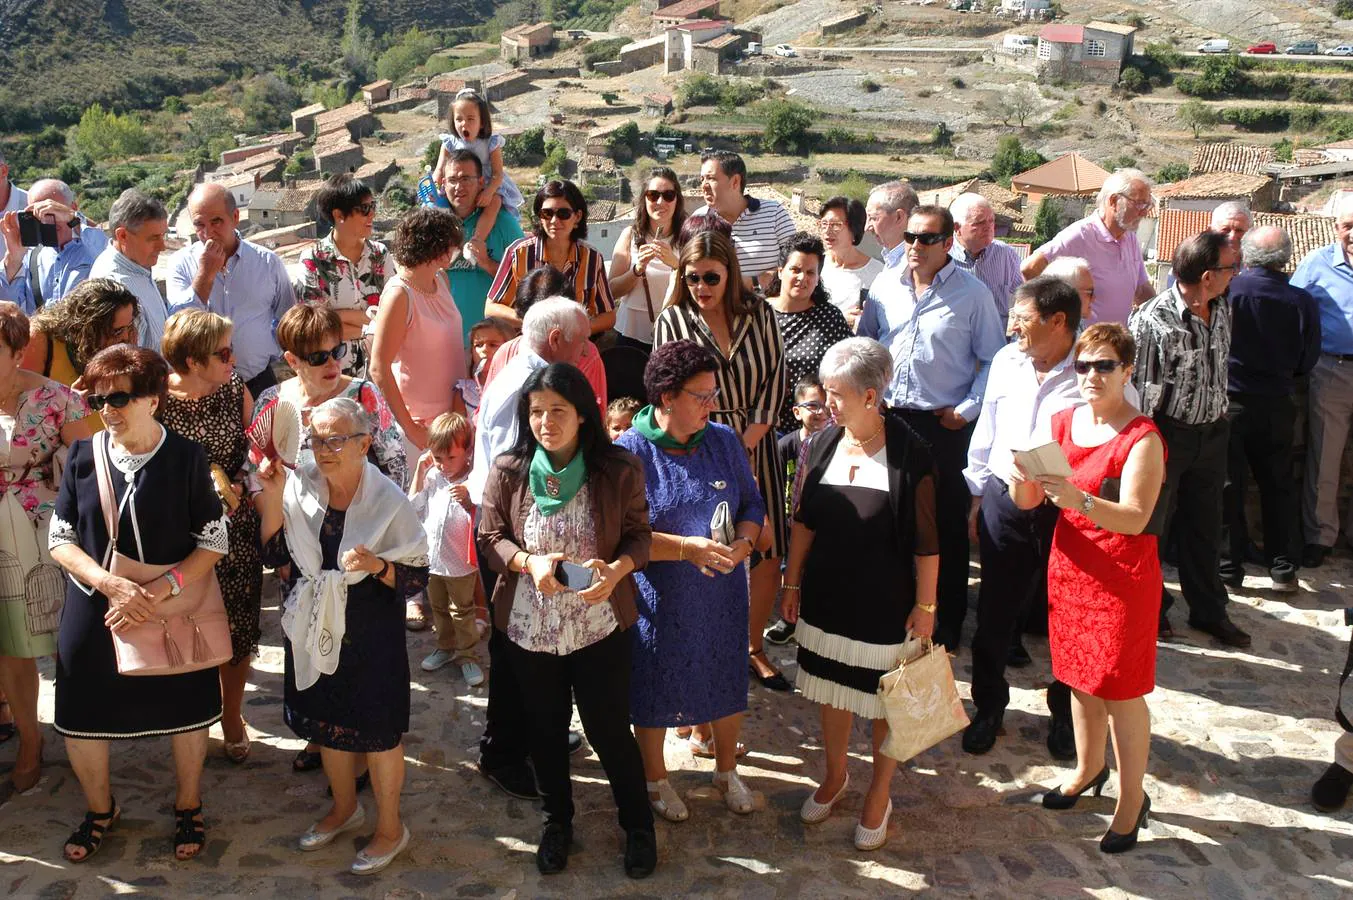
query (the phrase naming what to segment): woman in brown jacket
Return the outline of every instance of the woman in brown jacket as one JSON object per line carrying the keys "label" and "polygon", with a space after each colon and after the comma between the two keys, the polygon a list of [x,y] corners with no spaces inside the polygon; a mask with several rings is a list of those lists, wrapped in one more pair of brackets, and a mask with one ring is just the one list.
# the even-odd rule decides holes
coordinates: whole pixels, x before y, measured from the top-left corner
{"label": "woman in brown jacket", "polygon": [[567,867],[574,813],[568,764],[568,728],[574,699],[586,734],[606,771],[627,840],[623,866],[630,877],[645,878],[657,865],[656,841],[640,752],[630,729],[631,641],[624,632],[637,618],[633,572],[648,564],[651,538],[643,469],[637,458],[609,442],[591,387],[579,369],[558,362],[533,373],[521,388],[515,446],[495,461],[484,490],[478,545],[491,567],[502,574],[493,592],[494,626],[508,638],[508,658],[518,682],[528,694],[530,750],[544,810],[544,822],[536,865],[546,875]]}

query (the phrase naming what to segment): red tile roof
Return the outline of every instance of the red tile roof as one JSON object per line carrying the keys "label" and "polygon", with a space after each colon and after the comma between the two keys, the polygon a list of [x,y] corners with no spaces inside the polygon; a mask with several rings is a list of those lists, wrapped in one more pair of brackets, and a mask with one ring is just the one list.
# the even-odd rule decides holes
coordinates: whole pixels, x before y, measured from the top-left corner
{"label": "red tile roof", "polygon": [[1167,208],[1160,211],[1156,242],[1156,260],[1171,261],[1178,244],[1210,228],[1211,212],[1199,210],[1184,210]]}
{"label": "red tile roof", "polygon": [[1230,172],[1212,172],[1158,187],[1153,192],[1158,199],[1214,199],[1249,198],[1254,196],[1271,182],[1271,177],[1266,175],[1253,175]]}
{"label": "red tile roof", "polygon": [[1194,149],[1190,165],[1190,176],[1209,173],[1226,172],[1254,175],[1261,174],[1265,166],[1275,161],[1273,148],[1224,143],[1209,143],[1200,145]]}
{"label": "red tile roof", "polygon": [[700,13],[712,8],[717,9],[721,0],[678,0],[678,2],[658,8],[653,14],[654,17],[667,19],[674,18],[686,19],[695,17]]}
{"label": "red tile roof", "polygon": [[1039,32],[1039,38],[1054,43],[1064,43],[1079,44],[1084,42],[1084,26],[1078,25],[1054,25],[1044,26]]}

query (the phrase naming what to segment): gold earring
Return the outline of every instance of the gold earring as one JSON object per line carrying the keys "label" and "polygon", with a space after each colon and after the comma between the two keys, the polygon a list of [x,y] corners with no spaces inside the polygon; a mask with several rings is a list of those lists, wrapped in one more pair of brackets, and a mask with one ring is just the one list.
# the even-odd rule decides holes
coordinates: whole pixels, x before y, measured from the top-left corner
{"label": "gold earring", "polygon": [[664,413],[666,414],[670,414],[672,410],[670,406],[664,408]]}

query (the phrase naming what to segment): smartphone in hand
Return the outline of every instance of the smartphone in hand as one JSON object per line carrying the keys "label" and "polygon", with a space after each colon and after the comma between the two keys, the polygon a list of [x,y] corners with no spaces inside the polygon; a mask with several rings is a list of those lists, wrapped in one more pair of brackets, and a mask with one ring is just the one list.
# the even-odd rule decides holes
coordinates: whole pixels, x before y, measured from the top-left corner
{"label": "smartphone in hand", "polygon": [[593,584],[597,574],[594,569],[561,560],[555,566],[554,577],[565,589],[577,592],[584,590]]}
{"label": "smartphone in hand", "polygon": [[58,243],[56,223],[45,223],[40,221],[35,214],[25,211],[18,213],[17,217],[20,231],[21,243],[24,247],[33,247],[44,246],[56,248]]}

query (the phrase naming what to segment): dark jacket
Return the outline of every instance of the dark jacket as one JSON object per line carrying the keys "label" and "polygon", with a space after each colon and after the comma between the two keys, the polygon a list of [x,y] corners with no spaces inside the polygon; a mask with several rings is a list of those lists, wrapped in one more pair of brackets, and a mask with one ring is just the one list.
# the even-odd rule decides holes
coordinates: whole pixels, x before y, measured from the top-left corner
{"label": "dark jacket", "polygon": [[[604,457],[598,472],[588,474],[596,538],[597,557],[610,562],[629,554],[637,570],[645,568],[649,559],[652,537],[642,463],[632,454],[617,447]],[[525,466],[519,469],[512,458],[501,455],[492,467],[485,486],[477,535],[477,549],[494,571],[501,573],[492,596],[493,625],[504,632],[507,627],[520,573],[508,570],[513,555],[524,550],[519,541],[527,515],[534,502],[529,487]],[[636,587],[633,578],[627,575],[614,589],[609,599],[621,628],[627,628],[637,620]]]}
{"label": "dark jacket", "polygon": [[1250,267],[1235,277],[1230,284],[1228,295],[1232,316],[1232,332],[1228,363],[1228,388],[1230,392],[1286,397],[1292,393],[1295,379],[1308,374],[1319,358],[1321,346],[1320,312],[1316,299],[1304,289],[1290,285],[1285,274],[1264,268]]}

